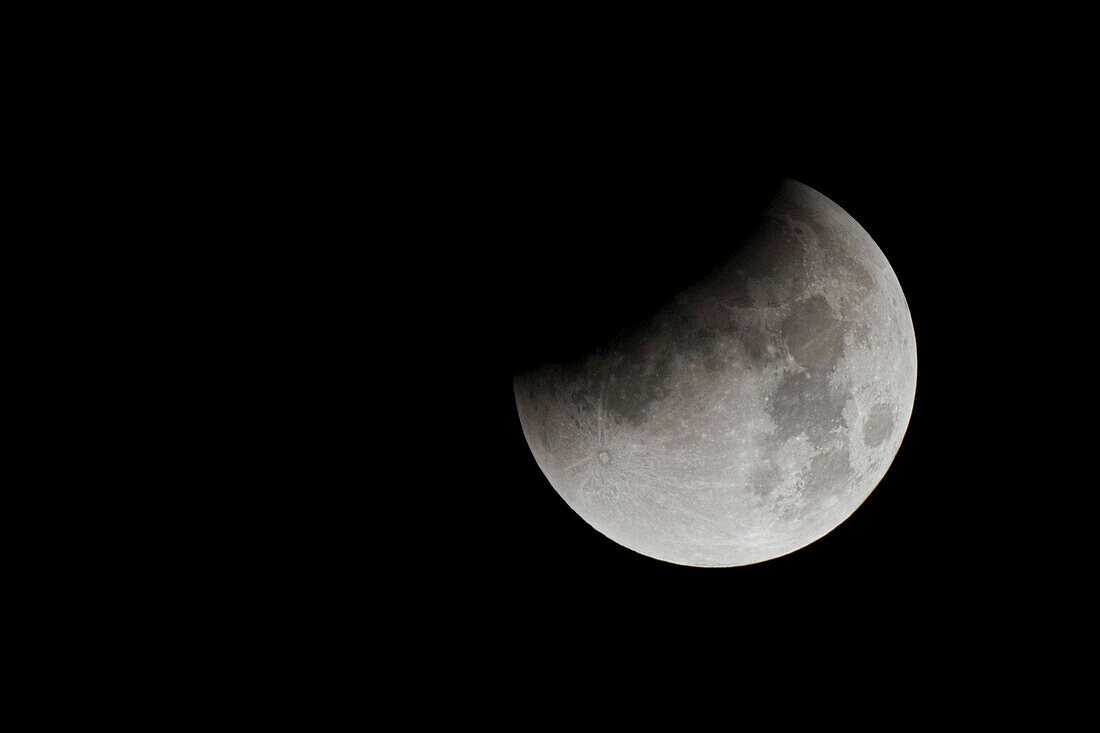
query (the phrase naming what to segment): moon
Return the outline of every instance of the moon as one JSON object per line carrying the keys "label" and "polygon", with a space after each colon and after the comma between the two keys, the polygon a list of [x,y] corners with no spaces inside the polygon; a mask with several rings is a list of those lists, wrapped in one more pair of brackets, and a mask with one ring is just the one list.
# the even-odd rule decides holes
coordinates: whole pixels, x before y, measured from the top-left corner
{"label": "moon", "polygon": [[513,385],[521,427],[537,464],[555,490],[581,518],[610,539],[643,555],[682,565],[720,568],[758,563],[790,553],[821,538],[850,516],[883,478],[899,448],[908,425],[915,397],[917,358],[912,318],[899,282],[885,256],[865,230],[837,204],[801,183],[787,179],[761,213],[759,226],[724,261],[639,324],[595,352],[567,363],[548,363],[515,375]]}

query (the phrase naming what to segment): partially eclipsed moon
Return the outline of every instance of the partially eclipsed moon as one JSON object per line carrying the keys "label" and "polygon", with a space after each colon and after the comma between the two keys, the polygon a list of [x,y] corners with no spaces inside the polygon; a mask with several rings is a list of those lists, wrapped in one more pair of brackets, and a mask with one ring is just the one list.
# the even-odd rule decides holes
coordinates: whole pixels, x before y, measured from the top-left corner
{"label": "partially eclipsed moon", "polygon": [[574,363],[549,365],[515,376],[514,387],[522,428],[537,463],[555,489],[582,518],[611,539],[646,556],[697,567],[753,564],[789,553],[824,536],[851,515],[884,476],[901,443],[912,410],[916,380],[916,352],[913,325],[901,287],[885,256],[859,224],[832,201],[802,184],[788,180],[763,213],[762,223],[736,255],[683,293],[640,328],[623,335],[600,352]]}

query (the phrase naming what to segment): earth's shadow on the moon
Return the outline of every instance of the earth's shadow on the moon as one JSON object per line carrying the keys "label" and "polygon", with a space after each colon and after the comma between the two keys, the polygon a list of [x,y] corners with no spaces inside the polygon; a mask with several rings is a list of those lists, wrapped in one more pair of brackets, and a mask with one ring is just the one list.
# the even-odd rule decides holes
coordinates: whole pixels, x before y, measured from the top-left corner
{"label": "earth's shadow on the moon", "polygon": [[723,186],[695,187],[669,174],[645,175],[630,181],[619,175],[611,180],[596,179],[569,191],[549,193],[525,203],[531,245],[515,255],[511,271],[521,274],[508,284],[513,296],[509,301],[510,339],[514,374],[547,363],[567,363],[592,353],[645,320],[673,298],[739,253],[747,234],[761,222],[762,212],[782,183],[779,176],[741,180],[733,178]]}

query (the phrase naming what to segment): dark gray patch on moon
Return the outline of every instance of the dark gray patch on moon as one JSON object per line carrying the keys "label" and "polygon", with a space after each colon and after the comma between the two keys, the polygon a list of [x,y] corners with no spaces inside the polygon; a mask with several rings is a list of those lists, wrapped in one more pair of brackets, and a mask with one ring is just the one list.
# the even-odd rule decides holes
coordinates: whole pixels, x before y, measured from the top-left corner
{"label": "dark gray patch on moon", "polygon": [[857,289],[863,295],[874,287],[874,280],[868,272],[855,259],[848,255],[843,253],[839,253],[835,257],[841,276],[846,278],[853,288]]}
{"label": "dark gray patch on moon", "polygon": [[832,491],[843,484],[841,480],[851,471],[848,444],[841,444],[833,450],[829,450],[816,456],[811,462],[809,471],[807,483],[809,494]]}
{"label": "dark gray patch on moon", "polygon": [[899,447],[911,412],[916,380],[916,355],[912,324],[901,288],[881,251],[862,228],[836,204],[801,184],[789,181],[762,214],[761,224],[737,253],[650,318],[587,357],[568,364],[546,366],[515,376],[515,392],[520,421],[534,457],[556,491],[590,524],[615,541],[644,554],[675,563],[704,566],[744,565],[784,555],[820,538],[850,515],[878,483]]}
{"label": "dark gray patch on moon", "polygon": [[754,363],[760,364],[766,361],[769,355],[769,347],[775,348],[772,337],[761,329],[747,327],[738,331],[739,338],[744,347],[745,352],[749,360]]}
{"label": "dark gray patch on moon", "polygon": [[776,438],[783,440],[804,433],[813,444],[820,445],[826,442],[830,434],[847,427],[843,411],[849,396],[841,387],[833,384],[822,374],[809,371],[797,372],[784,377],[769,404],[769,412],[776,422]]}
{"label": "dark gray patch on moon", "polygon": [[872,448],[878,447],[890,435],[894,425],[894,408],[888,404],[878,404],[873,407],[870,414],[864,424],[863,437],[865,445]]}
{"label": "dark gray patch on moon", "polygon": [[814,296],[795,306],[791,313],[784,321],[782,330],[791,354],[799,364],[810,369],[829,370],[835,366],[843,349],[843,331],[839,322],[823,296]]}

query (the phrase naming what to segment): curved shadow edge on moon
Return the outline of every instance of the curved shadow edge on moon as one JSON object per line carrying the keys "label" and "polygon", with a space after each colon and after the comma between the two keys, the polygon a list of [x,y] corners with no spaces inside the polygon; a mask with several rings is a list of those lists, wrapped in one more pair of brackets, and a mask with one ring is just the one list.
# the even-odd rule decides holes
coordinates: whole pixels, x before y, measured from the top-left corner
{"label": "curved shadow edge on moon", "polygon": [[913,323],[898,280],[882,252],[857,222],[827,197],[789,179],[762,213],[760,225],[730,258],[639,326],[619,336],[599,352],[567,364],[547,364],[515,376],[514,389],[522,428],[535,460],[555,490],[585,521],[614,541],[647,556],[682,565],[720,567],[752,564],[785,555],[820,539],[850,516],[882,479],[900,446],[914,405],[917,363]]}

